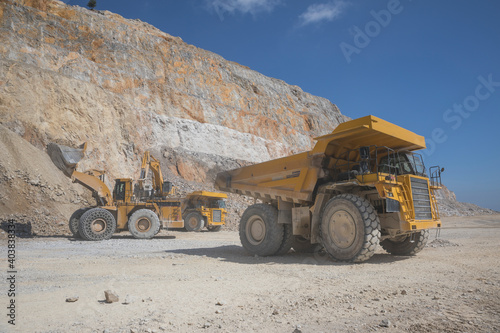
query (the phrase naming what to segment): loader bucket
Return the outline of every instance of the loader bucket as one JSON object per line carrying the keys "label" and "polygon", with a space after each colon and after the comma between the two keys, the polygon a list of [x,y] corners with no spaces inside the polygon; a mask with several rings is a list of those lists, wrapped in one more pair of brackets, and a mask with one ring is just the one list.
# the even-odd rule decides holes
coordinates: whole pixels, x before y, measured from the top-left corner
{"label": "loader bucket", "polygon": [[86,148],[86,143],[82,144],[79,148],[73,148],[53,143],[49,143],[47,147],[47,151],[50,157],[53,162],[66,176],[71,177],[76,168],[78,163],[84,156]]}

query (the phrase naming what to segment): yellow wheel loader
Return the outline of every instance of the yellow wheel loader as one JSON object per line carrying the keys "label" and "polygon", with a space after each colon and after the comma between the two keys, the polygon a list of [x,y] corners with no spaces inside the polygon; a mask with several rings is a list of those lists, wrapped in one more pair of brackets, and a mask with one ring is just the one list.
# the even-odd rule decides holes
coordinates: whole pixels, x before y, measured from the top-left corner
{"label": "yellow wheel loader", "polygon": [[412,255],[422,250],[426,244],[429,228],[440,228],[441,224],[434,190],[441,188],[441,173],[444,169],[433,167],[427,173],[421,155],[414,151],[425,148],[425,141],[423,137],[374,116],[368,116],[340,124],[332,133],[316,138],[317,142],[311,151],[219,173],[215,182],[216,189],[253,197],[263,202],[248,207],[241,219],[239,229],[240,239],[244,248],[253,254],[264,256],[286,253],[292,248],[300,252],[310,252],[323,248],[335,261],[362,262],[372,257],[379,243],[387,252],[396,255]]}
{"label": "yellow wheel loader", "polygon": [[[141,175],[135,187],[131,178],[123,178],[115,179],[115,184],[112,193],[104,181],[104,172],[96,170],[90,170],[86,172],[76,171],[77,164],[83,158],[86,148],[86,143],[76,149],[52,143],[48,145],[48,152],[55,165],[74,181],[91,190],[97,202],[97,207],[82,208],[74,212],[69,221],[69,227],[74,236],[94,241],[109,239],[117,231],[128,230],[135,238],[146,239],[152,238],[159,232],[160,228],[184,228],[181,208],[182,202],[180,198],[168,198],[176,191],[171,183],[163,180],[159,161],[146,152],[142,160]],[[149,182],[149,170],[153,174]]]}

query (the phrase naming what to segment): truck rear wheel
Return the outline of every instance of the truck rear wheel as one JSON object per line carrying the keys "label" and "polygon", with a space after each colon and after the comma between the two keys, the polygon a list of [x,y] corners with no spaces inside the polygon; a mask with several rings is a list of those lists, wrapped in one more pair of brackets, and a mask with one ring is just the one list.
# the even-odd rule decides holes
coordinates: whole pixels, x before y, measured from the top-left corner
{"label": "truck rear wheel", "polygon": [[78,230],[80,235],[85,239],[91,241],[95,241],[106,240],[111,238],[116,229],[116,221],[113,215],[107,210],[100,208],[92,208],[85,212],[81,217],[78,226]]}
{"label": "truck rear wheel", "polygon": [[267,256],[276,254],[280,248],[282,244],[284,233],[283,225],[277,224],[278,211],[273,207],[266,204],[254,204],[246,209],[240,221],[239,232],[241,242],[244,248],[251,253],[261,256]]}
{"label": "truck rear wheel", "polygon": [[154,237],[158,232],[160,228],[160,224],[159,219],[156,213],[148,209],[140,209],[133,213],[130,217],[128,221],[128,228],[133,237],[139,239],[149,239]]}
{"label": "truck rear wheel", "polygon": [[329,200],[322,212],[320,231],[321,235],[322,244],[329,255],[336,261],[355,262],[361,262],[367,260],[372,257],[379,243],[380,235],[380,223],[375,210],[368,200],[352,194],[341,194]]}
{"label": "truck rear wheel", "polygon": [[197,232],[202,231],[200,230],[204,228],[205,222],[203,218],[199,213],[195,212],[190,212],[192,213],[187,214],[185,218],[184,219],[185,229],[188,231],[193,231]]}
{"label": "truck rear wheel", "polygon": [[284,224],[283,227],[284,231],[283,235],[283,239],[280,247],[276,253],[276,255],[282,255],[288,253],[292,247],[292,244],[294,240],[292,224]]}
{"label": "truck rear wheel", "polygon": [[81,236],[78,230],[78,227],[79,221],[81,217],[86,211],[90,209],[91,208],[81,208],[77,210],[71,215],[71,216],[69,220],[69,228],[71,232],[75,238],[81,238]]}
{"label": "truck rear wheel", "polygon": [[429,230],[423,230],[417,233],[416,232],[412,243],[411,235],[407,235],[405,236],[392,239],[386,239],[380,243],[383,249],[389,253],[395,255],[414,255],[422,250],[426,246],[429,235]]}

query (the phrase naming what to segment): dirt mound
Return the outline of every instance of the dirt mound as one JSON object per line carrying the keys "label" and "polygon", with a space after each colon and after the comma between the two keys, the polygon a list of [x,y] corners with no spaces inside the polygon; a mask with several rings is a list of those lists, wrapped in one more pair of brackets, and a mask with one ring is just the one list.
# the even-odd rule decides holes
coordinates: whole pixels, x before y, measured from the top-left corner
{"label": "dirt mound", "polygon": [[0,172],[0,218],[3,222],[9,219],[14,219],[20,225],[18,229],[19,234],[44,235],[64,234],[69,231],[65,222],[74,210],[82,206],[87,206],[93,204],[92,194],[80,186],[72,183],[70,179],[57,169],[46,153],[36,148],[16,134],[5,127],[0,125]]}

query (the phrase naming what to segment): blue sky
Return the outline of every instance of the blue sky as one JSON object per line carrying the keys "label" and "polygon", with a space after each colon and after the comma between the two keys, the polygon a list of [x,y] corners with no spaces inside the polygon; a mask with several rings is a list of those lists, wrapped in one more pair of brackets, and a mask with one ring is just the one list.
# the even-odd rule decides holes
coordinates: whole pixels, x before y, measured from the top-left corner
{"label": "blue sky", "polygon": [[[350,0],[312,0],[164,0],[160,1],[98,0],[96,9],[115,12],[127,18],[138,18],[172,35],[181,37],[186,42],[211,51],[267,75],[301,87],[304,91],[327,98],[339,107],[342,113],[353,118],[372,114],[423,135],[428,139],[428,149],[424,156],[427,166],[438,164],[446,168],[443,178],[446,185],[457,194],[457,200],[473,203],[500,211],[500,2],[492,0],[467,1],[463,0],[432,1],[428,0]],[[65,3],[84,6],[88,1],[69,0]]]}

